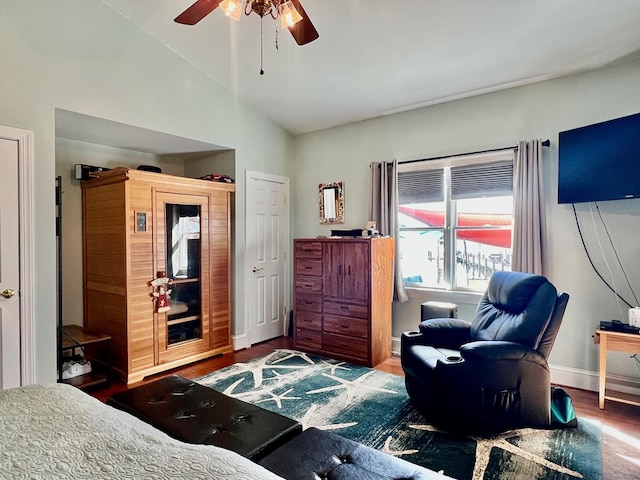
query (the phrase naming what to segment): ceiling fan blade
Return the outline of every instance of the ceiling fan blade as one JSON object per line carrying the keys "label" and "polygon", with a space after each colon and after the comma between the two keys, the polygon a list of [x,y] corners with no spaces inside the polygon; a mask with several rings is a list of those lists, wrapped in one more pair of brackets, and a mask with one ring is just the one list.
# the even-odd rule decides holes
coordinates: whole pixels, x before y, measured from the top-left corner
{"label": "ceiling fan blade", "polygon": [[299,0],[291,0],[296,9],[302,17],[302,20],[288,28],[298,45],[304,45],[317,39],[319,35],[300,3]]}
{"label": "ceiling fan blade", "polygon": [[198,0],[177,17],[174,20],[175,22],[188,25],[194,25],[197,23],[214,10],[220,4],[222,0]]}

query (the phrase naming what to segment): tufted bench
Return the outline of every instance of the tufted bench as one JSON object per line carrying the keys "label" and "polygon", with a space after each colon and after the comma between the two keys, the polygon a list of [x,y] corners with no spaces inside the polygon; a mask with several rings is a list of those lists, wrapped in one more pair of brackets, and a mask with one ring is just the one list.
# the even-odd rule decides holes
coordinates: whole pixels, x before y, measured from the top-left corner
{"label": "tufted bench", "polygon": [[231,450],[254,461],[258,460],[303,430],[298,422],[273,412],[228,396],[174,374],[150,383],[114,394],[106,401],[109,405],[128,412],[173,437],[184,442],[196,444],[210,444]]}
{"label": "tufted bench", "polygon": [[275,450],[257,463],[287,480],[430,480],[450,478],[432,471],[334,434],[314,428],[309,428]]}

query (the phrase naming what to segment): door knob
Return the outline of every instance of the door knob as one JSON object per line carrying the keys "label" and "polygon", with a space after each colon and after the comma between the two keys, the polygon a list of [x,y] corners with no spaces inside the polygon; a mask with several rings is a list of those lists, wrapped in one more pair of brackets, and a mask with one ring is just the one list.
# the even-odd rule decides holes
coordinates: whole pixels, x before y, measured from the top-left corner
{"label": "door knob", "polygon": [[255,272],[253,273],[263,270],[262,266],[261,268],[259,268],[255,266],[252,268],[252,272]]}
{"label": "door knob", "polygon": [[12,289],[4,289],[0,294],[0,295],[6,299],[13,297],[15,295],[15,291]]}

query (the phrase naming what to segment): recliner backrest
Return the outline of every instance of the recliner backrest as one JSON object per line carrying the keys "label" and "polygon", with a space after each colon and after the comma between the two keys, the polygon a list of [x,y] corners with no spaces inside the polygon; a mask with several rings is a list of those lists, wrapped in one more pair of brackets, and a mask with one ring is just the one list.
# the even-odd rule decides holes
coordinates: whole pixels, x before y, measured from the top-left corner
{"label": "recliner backrest", "polygon": [[556,288],[543,276],[518,272],[495,272],[490,279],[489,285],[478,306],[475,317],[471,326],[471,339],[476,340],[499,340],[516,342],[537,350],[552,317],[556,303],[557,293]]}
{"label": "recliner backrest", "polygon": [[540,342],[539,346],[537,350],[546,358],[548,359],[559,329],[570,296],[566,293],[558,292],[554,309],[552,316]]}

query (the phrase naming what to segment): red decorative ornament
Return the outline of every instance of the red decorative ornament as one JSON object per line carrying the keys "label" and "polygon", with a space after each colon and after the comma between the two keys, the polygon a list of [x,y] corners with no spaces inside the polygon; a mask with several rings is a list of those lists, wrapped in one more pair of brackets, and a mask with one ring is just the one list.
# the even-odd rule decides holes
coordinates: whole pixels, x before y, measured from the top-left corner
{"label": "red decorative ornament", "polygon": [[169,302],[170,294],[172,290],[168,288],[172,283],[172,279],[166,277],[166,272],[158,272],[157,277],[149,283],[154,287],[153,297],[155,297],[156,311],[160,313],[169,311],[171,307]]}

